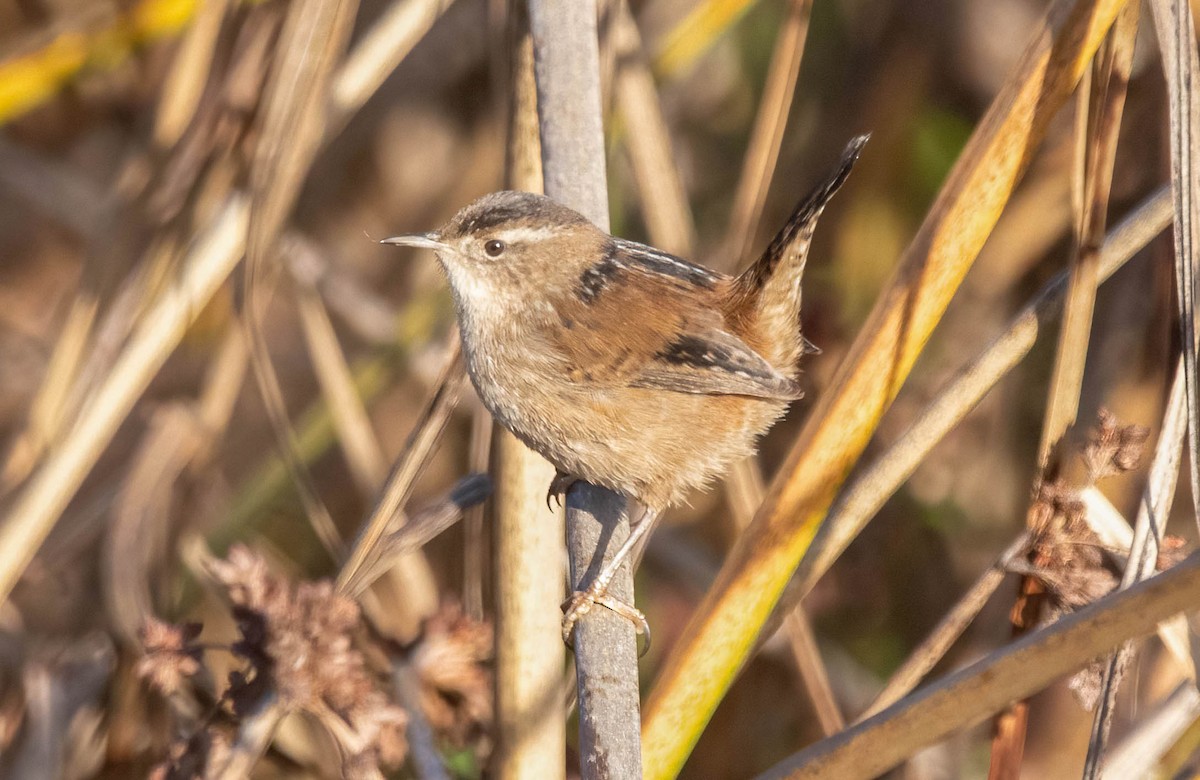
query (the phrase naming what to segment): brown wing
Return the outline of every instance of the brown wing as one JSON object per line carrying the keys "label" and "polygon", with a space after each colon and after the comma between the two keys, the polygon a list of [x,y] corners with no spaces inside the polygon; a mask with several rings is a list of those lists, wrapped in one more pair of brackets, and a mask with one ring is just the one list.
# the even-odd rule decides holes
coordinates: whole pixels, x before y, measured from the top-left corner
{"label": "brown wing", "polygon": [[646,387],[696,394],[740,395],[783,400],[797,399],[801,394],[796,383],[776,370],[746,343],[728,330],[717,302],[732,280],[646,246],[618,240],[602,261],[583,272],[574,291],[554,303],[558,316],[549,340],[563,358],[569,379],[582,384]]}
{"label": "brown wing", "polygon": [[745,395],[765,398],[794,400],[802,396],[797,383],[778,372],[739,338],[723,330],[688,330],[657,353],[633,381],[632,385],[701,394]]}

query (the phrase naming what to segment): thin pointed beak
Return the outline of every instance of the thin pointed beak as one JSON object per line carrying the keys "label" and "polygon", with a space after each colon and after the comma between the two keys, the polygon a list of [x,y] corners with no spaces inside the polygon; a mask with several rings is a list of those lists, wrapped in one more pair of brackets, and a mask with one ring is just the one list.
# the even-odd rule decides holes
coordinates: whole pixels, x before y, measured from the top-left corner
{"label": "thin pointed beak", "polygon": [[449,248],[447,245],[439,241],[435,233],[426,233],[424,234],[416,234],[404,235],[383,239],[378,243],[391,245],[417,247],[438,250],[444,250]]}

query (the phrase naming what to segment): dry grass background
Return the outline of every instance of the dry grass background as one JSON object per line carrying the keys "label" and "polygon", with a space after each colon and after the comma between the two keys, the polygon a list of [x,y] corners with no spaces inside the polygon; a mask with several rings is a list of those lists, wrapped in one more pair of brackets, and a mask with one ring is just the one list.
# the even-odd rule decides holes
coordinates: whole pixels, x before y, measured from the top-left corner
{"label": "dry grass background", "polygon": [[[1195,559],[1142,586],[1135,582],[1184,557],[1196,539],[1184,431],[1196,389],[1181,381],[1177,264],[1170,239],[1172,157],[1186,160],[1190,105],[1159,62],[1181,4],[1100,2],[1054,3],[1021,1],[648,0],[602,4],[601,58],[612,229],[729,271],[753,255],[852,134],[874,132],[861,163],[822,221],[805,281],[806,397],[764,441],[759,459],[666,519],[636,581],[656,635],[642,666],[646,774],[697,778],[872,775],[891,769],[907,777],[1065,777],[1079,774],[1104,737],[1064,678],[1098,655],[1159,628],[1121,655],[1124,684],[1105,694],[1101,666],[1072,682],[1111,715],[1104,777],[1175,776],[1194,765],[1200,721],[1187,625],[1163,620],[1198,597]],[[141,777],[173,756],[175,776],[375,776],[379,761],[398,777],[534,776],[512,745],[533,710],[555,712],[546,778],[580,766],[553,680],[518,718],[492,695],[493,658],[522,651],[490,643],[495,607],[513,595],[492,580],[495,534],[542,497],[504,466],[495,508],[474,478],[512,444],[496,437],[457,366],[448,293],[430,257],[399,256],[371,239],[432,228],[477,195],[538,175],[518,139],[530,130],[522,50],[501,0],[98,1],[0,1],[0,754],[0,774],[16,777]],[[1085,606],[1119,585],[1130,589],[912,696],[913,686],[1010,647],[1016,605],[1027,628]],[[553,584],[561,548],[552,533],[536,542]],[[1032,695],[1006,716],[996,744],[981,718]],[[787,614],[767,614],[795,566]],[[1125,424],[1149,429],[1136,465],[1134,434]]]}

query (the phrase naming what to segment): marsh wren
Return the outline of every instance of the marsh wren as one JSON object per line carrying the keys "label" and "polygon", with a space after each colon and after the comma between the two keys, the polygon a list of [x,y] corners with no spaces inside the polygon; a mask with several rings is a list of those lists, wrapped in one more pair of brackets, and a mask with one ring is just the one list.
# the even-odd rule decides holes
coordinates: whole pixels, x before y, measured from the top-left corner
{"label": "marsh wren", "polygon": [[641,612],[606,595],[610,581],[666,508],[723,473],[734,460],[753,454],[757,440],[800,395],[797,363],[806,346],[800,331],[801,278],[816,222],[827,202],[843,184],[868,137],[860,135],[848,144],[836,169],[802,201],[760,258],[736,278],[715,272],[645,245],[610,236],[578,213],[542,196],[521,192],[497,192],[479,198],[434,232],[386,239],[382,243],[433,249],[450,281],[469,375],[484,405],[498,421],[559,470],[550,493],[562,493],[571,480],[581,479],[639,500],[646,509],[620,550],[586,590],[574,593],[564,606],[564,638],[568,640],[574,622],[598,602],[646,627]]}

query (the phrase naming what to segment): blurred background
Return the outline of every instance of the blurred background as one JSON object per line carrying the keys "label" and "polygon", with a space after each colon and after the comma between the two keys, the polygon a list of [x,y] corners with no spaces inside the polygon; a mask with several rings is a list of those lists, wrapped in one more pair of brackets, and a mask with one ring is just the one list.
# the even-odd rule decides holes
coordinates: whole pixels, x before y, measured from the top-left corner
{"label": "blurred background", "polygon": [[[281,0],[229,3],[211,45],[206,79],[182,121],[169,119],[191,24],[209,6],[185,0],[0,0],[0,518],[56,441],[72,435],[77,411],[94,393],[143,308],[178,272],[181,254],[244,178],[257,136],[262,83],[286,6]],[[228,370],[238,294],[237,273],[201,313],[101,455],[0,612],[0,753],[26,756],[35,722],[53,731],[34,740],[62,777],[142,777],[171,743],[163,705],[137,678],[138,632],[145,615],[206,623],[204,638],[234,635],[223,602],[198,582],[197,538],[221,556],[235,540],[248,543],[289,576],[314,579],[334,574],[333,564],[305,519],[252,378]],[[376,245],[378,238],[434,228],[473,198],[505,186],[504,2],[458,0],[428,5],[430,28],[369,100],[330,127],[284,237],[287,258],[263,324],[301,452],[343,537],[351,537],[370,508],[383,469],[403,450],[442,369],[453,318],[448,291],[432,257]],[[1016,64],[1047,4],[1026,0],[820,0],[812,4],[803,60],[750,255],[760,250],[853,134],[873,132],[862,161],[822,219],[805,276],[805,335],[819,350],[803,363],[807,397],[765,438],[759,460],[769,479],[840,360],[977,121]],[[841,712],[853,720],[900,662],[1025,524],[1054,341],[1046,338],[931,455],[807,598],[806,604]],[[646,0],[631,3],[695,224],[691,259],[729,271],[739,262],[730,216],[776,41],[792,4],[778,0],[724,3],[730,14],[686,56],[667,56],[695,4],[690,0]],[[978,352],[1068,259],[1074,117],[1064,109],[870,450],[893,440],[955,370]],[[1154,242],[1100,290],[1079,420],[1090,428],[1102,406],[1126,423],[1158,424],[1176,343],[1169,237]],[[726,697],[683,773],[690,778],[747,778],[823,735],[782,636],[769,640]],[[641,667],[651,680],[737,533],[720,486],[670,513],[638,576],[638,599],[655,629],[655,645]],[[1110,223],[1168,178],[1165,90],[1148,22],[1139,38],[1116,159]],[[447,626],[491,614],[487,505],[424,548],[426,593]],[[477,652],[468,679],[436,688],[450,713],[430,718],[455,776],[481,777],[489,756],[486,651]],[[1068,777],[1081,767],[1091,720],[1062,684],[1035,698],[1024,767],[1028,777]],[[314,365],[313,341],[324,316],[351,371],[379,444],[373,472],[347,459]],[[438,504],[464,475],[481,469],[481,413],[469,387],[409,500],[410,513]],[[652,242],[629,132],[610,89],[621,58],[608,58],[606,88],[609,190],[614,235]],[[931,749],[899,773],[913,777],[985,777],[990,737],[986,724]],[[1009,640],[1012,577],[944,663],[951,669]],[[1167,683],[1154,651],[1140,656],[1114,727],[1116,735]],[[1102,483],[1113,504],[1132,517],[1144,469]],[[88,332],[70,382],[52,382],[65,334]],[[293,756],[260,764],[263,776],[320,776],[322,767]],[[391,7],[380,0],[363,0],[350,39],[351,50]],[[205,659],[220,680],[232,660]],[[324,315],[304,307],[315,291]]]}

